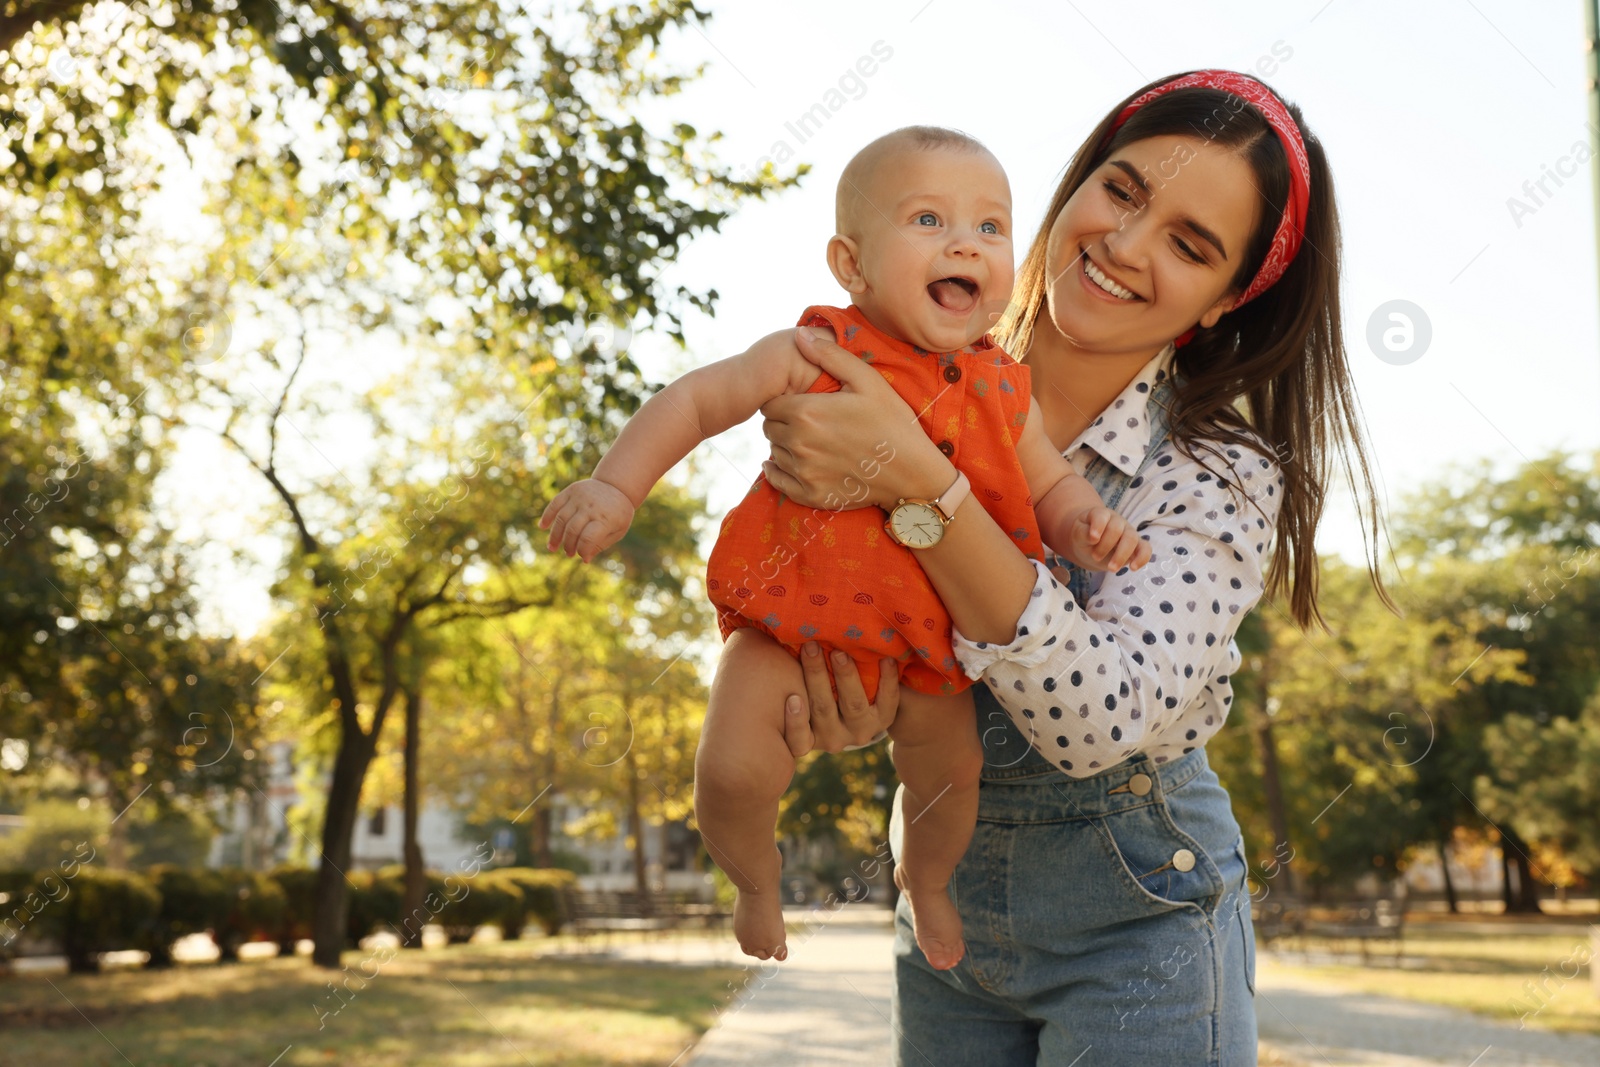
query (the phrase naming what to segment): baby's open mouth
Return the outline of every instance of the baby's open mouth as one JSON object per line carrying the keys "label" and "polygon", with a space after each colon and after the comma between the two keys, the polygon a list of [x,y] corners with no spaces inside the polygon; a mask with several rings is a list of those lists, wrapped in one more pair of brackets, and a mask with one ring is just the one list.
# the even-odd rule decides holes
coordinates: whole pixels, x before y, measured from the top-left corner
{"label": "baby's open mouth", "polygon": [[953,276],[940,279],[927,285],[927,290],[934,301],[947,310],[960,313],[970,312],[976,305],[979,287],[974,280],[964,277]]}

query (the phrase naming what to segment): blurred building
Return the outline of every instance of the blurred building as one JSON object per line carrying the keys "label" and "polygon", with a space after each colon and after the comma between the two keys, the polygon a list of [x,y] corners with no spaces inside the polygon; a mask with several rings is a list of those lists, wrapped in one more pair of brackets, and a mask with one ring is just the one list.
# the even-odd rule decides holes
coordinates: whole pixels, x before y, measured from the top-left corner
{"label": "blurred building", "polygon": [[[215,837],[206,864],[265,870],[298,856],[315,855],[320,843],[315,830],[305,841],[288,821],[288,814],[301,800],[293,742],[277,742],[262,752],[267,779],[263,789],[240,792],[218,801],[215,813],[224,830]],[[636,888],[635,859],[627,816],[621,817],[617,835],[601,839],[567,832],[587,819],[589,808],[553,794],[551,851],[580,867],[579,886],[593,891],[624,891]],[[508,823],[474,834],[451,809],[429,802],[419,812],[418,838],[427,867],[442,870],[459,869],[485,854],[484,844],[492,848],[495,865],[511,865],[517,861],[517,833]],[[655,891],[690,893],[708,899],[714,890],[709,875],[697,867],[699,837],[682,819],[659,825],[646,823],[643,833],[646,882]],[[402,862],[403,811],[399,804],[362,812],[354,827],[351,869],[373,869]]]}

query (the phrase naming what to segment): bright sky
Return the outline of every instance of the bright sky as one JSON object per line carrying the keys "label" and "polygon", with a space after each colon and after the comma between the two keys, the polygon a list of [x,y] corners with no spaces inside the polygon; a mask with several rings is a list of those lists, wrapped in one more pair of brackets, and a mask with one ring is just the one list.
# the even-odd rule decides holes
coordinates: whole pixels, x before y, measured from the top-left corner
{"label": "bright sky", "polygon": [[[837,174],[853,151],[881,132],[913,122],[955,126],[991,146],[1011,174],[1020,255],[1069,154],[1114,102],[1160,74],[1212,65],[1258,72],[1301,109],[1332,160],[1344,226],[1344,329],[1381,474],[1391,501],[1456,462],[1486,457],[1506,467],[1558,447],[1591,449],[1600,444],[1600,361],[1590,165],[1573,154],[1598,140],[1587,128],[1582,2],[1327,0],[1190,3],[1162,0],[1116,5],[1034,0],[1003,2],[815,0],[806,6],[713,2],[710,25],[668,37],[661,56],[686,66],[707,61],[705,77],[648,115],[723,133],[719,156],[741,169],[783,149],[814,168],[798,190],[740,210],[722,229],[691,244],[669,281],[721,293],[718,316],[692,320],[688,354],[639,337],[634,352],[657,381],[741,350],[760,335],[789,325],[808,303],[844,303],[823,262]],[[717,516],[742,496],[766,451],[757,420],[701,447],[691,459]],[[1429,347],[1411,363],[1381,360],[1366,340],[1373,313],[1395,299],[1420,307],[1432,329]],[[223,613],[247,633],[268,605],[258,583],[228,579]],[[1361,547],[1348,504],[1341,497],[1324,536],[1324,547],[1356,558]],[[798,119],[821,103],[828,121],[799,131]],[[877,64],[869,78],[855,74],[863,56]]]}

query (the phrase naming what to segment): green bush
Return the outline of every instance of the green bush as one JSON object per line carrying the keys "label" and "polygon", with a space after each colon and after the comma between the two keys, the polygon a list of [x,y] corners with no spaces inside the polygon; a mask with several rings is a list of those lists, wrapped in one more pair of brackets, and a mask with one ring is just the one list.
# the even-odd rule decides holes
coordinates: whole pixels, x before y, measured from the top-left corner
{"label": "green bush", "polygon": [[287,895],[278,882],[268,875],[232,868],[216,872],[224,888],[226,905],[211,931],[224,961],[237,961],[239,946],[248,941],[270,938],[276,940],[288,908]]}
{"label": "green bush", "polygon": [[[569,897],[576,887],[576,875],[561,869],[499,868],[480,870],[476,875],[428,870],[420,924],[439,923],[452,943],[468,941],[480,925],[499,924],[506,939],[517,939],[528,921],[537,921],[547,933],[556,933],[570,918]],[[347,940],[353,946],[375,930],[404,931],[404,866],[392,863],[376,871],[350,872]],[[281,953],[292,953],[292,938],[310,937],[316,871],[285,866],[271,876],[286,898],[277,925]]]}
{"label": "green bush", "polygon": [[402,867],[391,865],[376,871],[354,871],[350,873],[348,891],[349,899],[347,938],[351,947],[357,947],[360,940],[373,932],[375,928],[398,931],[398,920],[403,907],[404,884]]}
{"label": "green bush", "polygon": [[154,884],[142,874],[81,865],[68,884],[68,893],[41,912],[40,921],[59,936],[71,972],[89,973],[99,971],[98,953],[118,949],[142,947],[140,943],[148,940],[150,928],[161,912],[161,895]]}
{"label": "green bush", "polygon": [[[381,918],[387,924],[392,924],[393,932],[404,941],[406,930],[406,923],[404,899],[405,869],[403,864],[390,864],[376,871],[377,878],[386,888],[386,909]],[[413,927],[419,929],[436,920],[426,907],[426,896],[432,884],[425,877],[424,888],[424,903],[422,909],[412,922]]]}
{"label": "green bush", "polygon": [[219,925],[229,906],[228,888],[218,871],[159,864],[146,871],[146,876],[159,894],[159,908],[145,939],[145,948],[150,954],[149,965],[157,967],[171,965],[171,945],[181,937],[213,929]]}
{"label": "green bush", "polygon": [[469,940],[478,927],[487,924],[515,924],[525,905],[522,891],[515,881],[503,877],[498,869],[486,869],[472,876],[461,873],[446,874],[430,871],[429,890],[438,893],[444,904],[436,919],[445,929],[450,941],[455,944]]}
{"label": "green bush", "polygon": [[495,873],[517,884],[522,891],[524,900],[523,908],[515,915],[511,926],[502,926],[504,935],[509,941],[519,938],[527,921],[537,921],[548,936],[556,933],[571,919],[570,896],[576,891],[577,877],[572,871],[564,869],[544,869],[524,867],[498,868]]}
{"label": "green bush", "polygon": [[275,868],[268,876],[283,894],[284,906],[276,932],[280,956],[292,956],[300,939],[312,937],[317,873],[315,869],[290,865]]}
{"label": "green bush", "polygon": [[[32,925],[38,913],[50,905],[52,899],[41,892],[39,875],[50,873],[25,870],[0,870],[0,961],[15,957],[24,932]],[[55,891],[57,898],[65,891],[63,882]]]}

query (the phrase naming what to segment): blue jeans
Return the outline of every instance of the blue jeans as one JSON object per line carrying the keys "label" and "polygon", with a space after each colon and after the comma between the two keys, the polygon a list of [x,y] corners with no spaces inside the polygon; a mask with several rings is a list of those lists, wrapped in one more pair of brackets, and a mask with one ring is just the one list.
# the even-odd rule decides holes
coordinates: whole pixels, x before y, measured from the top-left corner
{"label": "blue jeans", "polygon": [[[950,885],[965,926],[966,956],[952,971],[934,971],[916,946],[904,897],[896,911],[894,1025],[897,1067],[1124,1067],[1133,1063],[1169,1067],[1234,1067],[1257,1064],[1257,1034],[1253,1001],[1255,954],[1243,837],[1203,747],[1159,766],[1141,754],[1088,778],[1071,779],[1040,759],[986,764],[975,836]],[[978,686],[980,716],[986,706]]]}

